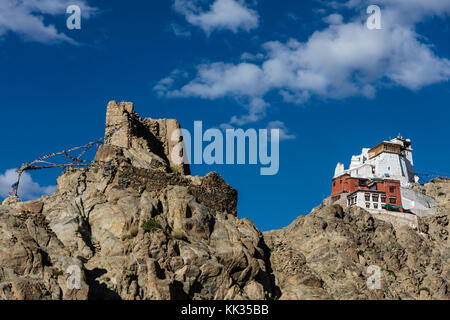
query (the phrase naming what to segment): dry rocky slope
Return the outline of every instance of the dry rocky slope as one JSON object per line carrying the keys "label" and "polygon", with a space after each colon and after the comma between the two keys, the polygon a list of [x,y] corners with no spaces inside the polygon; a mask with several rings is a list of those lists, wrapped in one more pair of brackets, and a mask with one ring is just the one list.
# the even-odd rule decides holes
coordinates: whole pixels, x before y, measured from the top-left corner
{"label": "dry rocky slope", "polygon": [[[298,217],[293,223],[284,229],[265,232],[264,239],[270,250],[271,255],[270,259],[277,286],[281,292],[281,299],[450,299],[450,248],[449,243],[450,181],[437,179],[421,187],[424,192],[431,196],[435,196],[439,201],[438,214],[419,219],[419,230],[414,230],[407,226],[395,227],[390,223],[379,220],[361,208],[352,208],[344,210],[339,206],[320,206],[307,215]],[[368,266],[379,266],[381,285],[380,290],[369,290],[367,281],[372,274]]]}
{"label": "dry rocky slope", "polygon": [[[340,206],[318,207],[306,216],[301,216],[285,229],[261,233],[250,220],[237,218],[237,193],[215,172],[203,177],[190,176],[188,166],[178,166],[169,160],[173,144],[170,138],[179,125],[175,120],[142,119],[134,113],[132,104],[111,102],[108,106],[106,129],[120,125],[120,129],[97,152],[96,159],[98,166],[70,171],[59,177],[57,192],[34,201],[24,202],[10,197],[0,205],[0,299],[449,299],[449,241],[450,183],[446,180],[436,180],[417,188],[439,200],[439,214],[420,220],[420,230],[413,230],[407,227],[395,228],[390,224],[376,219],[361,209],[344,211]],[[368,290],[366,283],[368,265],[378,265],[382,271],[381,290]],[[75,265],[81,270],[80,289],[68,287],[69,272]]]}

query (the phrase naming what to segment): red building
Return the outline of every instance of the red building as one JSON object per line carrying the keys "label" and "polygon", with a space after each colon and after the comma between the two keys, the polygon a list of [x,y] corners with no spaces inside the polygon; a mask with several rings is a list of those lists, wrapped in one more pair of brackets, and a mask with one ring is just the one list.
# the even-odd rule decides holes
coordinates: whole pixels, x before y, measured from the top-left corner
{"label": "red building", "polygon": [[398,211],[403,212],[400,185],[400,180],[383,179],[377,178],[371,179],[352,177],[346,173],[344,175],[337,177],[332,180],[332,190],[331,195],[332,202],[339,202],[348,206],[357,205],[369,209],[376,209],[391,208],[396,207]]}

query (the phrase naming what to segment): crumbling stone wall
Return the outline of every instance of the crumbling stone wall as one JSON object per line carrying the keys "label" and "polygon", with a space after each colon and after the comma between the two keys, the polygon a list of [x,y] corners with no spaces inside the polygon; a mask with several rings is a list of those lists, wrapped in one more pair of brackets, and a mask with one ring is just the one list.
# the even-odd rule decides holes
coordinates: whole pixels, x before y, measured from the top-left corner
{"label": "crumbling stone wall", "polygon": [[171,153],[175,145],[182,141],[182,136],[178,140],[172,141],[172,136],[175,131],[181,128],[177,120],[173,119],[152,119],[150,118],[142,119],[134,111],[134,105],[130,102],[120,102],[112,101],[108,103],[106,117],[105,134],[109,134],[112,130],[117,129],[110,137],[105,140],[105,143],[127,149],[143,149],[157,155],[163,159],[171,170],[186,175],[190,174],[189,164],[178,164],[173,162]]}

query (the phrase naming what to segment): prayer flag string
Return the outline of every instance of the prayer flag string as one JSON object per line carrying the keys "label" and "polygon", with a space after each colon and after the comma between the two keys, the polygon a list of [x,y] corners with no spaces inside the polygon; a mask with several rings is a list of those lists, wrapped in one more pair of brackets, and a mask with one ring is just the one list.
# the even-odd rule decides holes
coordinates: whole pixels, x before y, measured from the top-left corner
{"label": "prayer flag string", "polygon": [[[97,148],[101,145],[116,132],[120,129],[120,126],[111,130],[103,137],[95,141],[86,144],[82,146],[74,147],[64,151],[53,153],[40,157],[33,161],[23,164],[17,169],[18,177],[17,181],[11,187],[10,196],[17,196],[20,183],[21,175],[26,171],[54,168],[60,168],[64,170],[71,168],[76,168],[89,167],[95,164],[95,160],[84,160],[80,158],[86,154],[89,150],[95,146]],[[64,156],[72,162],[64,163],[51,162],[47,160],[58,156]],[[69,154],[81,149],[81,152],[76,156],[72,156]],[[113,163],[109,163],[100,167],[109,167]]]}

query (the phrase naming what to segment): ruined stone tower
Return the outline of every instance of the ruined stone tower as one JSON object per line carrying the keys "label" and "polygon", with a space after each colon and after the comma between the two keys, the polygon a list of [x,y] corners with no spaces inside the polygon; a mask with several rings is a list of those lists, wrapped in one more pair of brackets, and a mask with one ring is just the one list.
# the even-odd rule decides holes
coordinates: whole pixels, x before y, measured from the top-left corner
{"label": "ruined stone tower", "polygon": [[[172,159],[172,152],[181,152],[178,150],[174,151],[174,147],[182,141],[182,137],[173,132],[181,130],[180,125],[176,119],[150,119],[152,118],[141,119],[139,115],[134,112],[134,105],[130,102],[123,102],[109,101],[107,108],[105,131],[105,136],[115,130],[112,135],[106,138],[105,145],[111,145],[138,152],[143,150],[152,153],[156,155],[166,162],[167,168],[185,175],[190,175],[189,164],[177,164]],[[183,154],[176,155],[182,157]]]}

